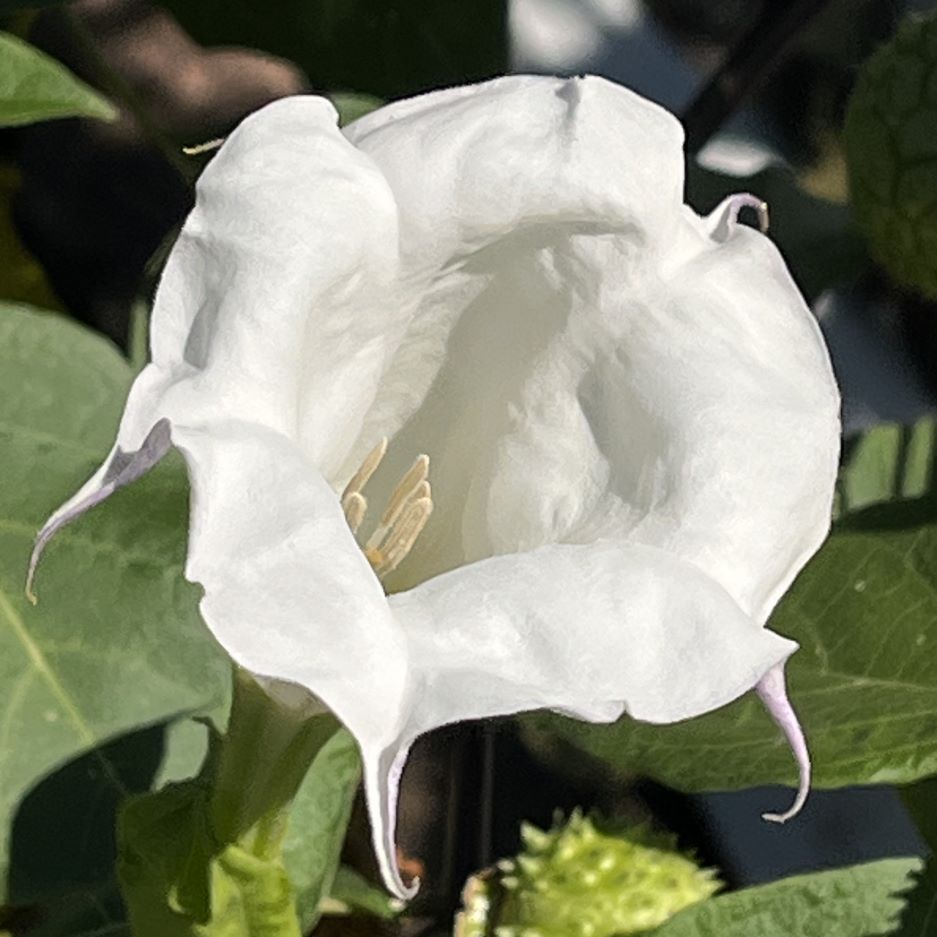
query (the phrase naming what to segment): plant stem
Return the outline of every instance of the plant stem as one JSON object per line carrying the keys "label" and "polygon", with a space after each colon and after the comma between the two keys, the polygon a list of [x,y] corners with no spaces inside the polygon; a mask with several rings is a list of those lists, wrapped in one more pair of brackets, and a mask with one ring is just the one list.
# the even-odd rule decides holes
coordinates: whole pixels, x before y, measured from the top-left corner
{"label": "plant stem", "polygon": [[285,828],[286,809],[292,801],[316,754],[338,728],[338,721],[328,713],[311,717],[301,712],[289,713],[273,705],[268,695],[251,676],[236,668],[234,676],[232,708],[228,731],[222,741],[213,783],[210,809],[213,834],[221,844],[239,843],[260,858],[270,858],[278,854]]}

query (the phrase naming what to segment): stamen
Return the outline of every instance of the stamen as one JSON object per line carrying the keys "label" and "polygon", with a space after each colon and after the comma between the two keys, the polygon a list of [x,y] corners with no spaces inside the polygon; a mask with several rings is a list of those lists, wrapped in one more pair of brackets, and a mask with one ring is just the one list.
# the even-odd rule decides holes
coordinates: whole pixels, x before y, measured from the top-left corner
{"label": "stamen", "polygon": [[[433,508],[431,487],[428,480],[429,458],[425,454],[418,456],[392,492],[387,506],[377,526],[362,549],[378,577],[394,571],[409,553],[426,524]],[[341,502],[346,519],[353,533],[357,533],[368,507],[367,501],[361,492],[382,461],[387,449],[387,439],[383,438],[368,454],[343,491]]]}
{"label": "stamen", "polygon": [[358,530],[367,510],[367,502],[363,495],[359,492],[354,492],[342,498],[342,505],[345,516],[352,533],[357,533]]}
{"label": "stamen", "polygon": [[347,497],[362,490],[381,463],[386,453],[388,442],[387,437],[382,437],[379,441],[365,457],[360,466],[346,485],[342,495],[343,506]]}
{"label": "stamen", "polygon": [[387,507],[377,528],[367,543],[367,547],[374,547],[383,540],[406,506],[416,495],[421,485],[428,477],[429,458],[424,454],[420,454],[398,484],[391,496]]}
{"label": "stamen", "polygon": [[379,576],[392,572],[409,553],[432,512],[432,498],[425,497],[410,502],[400,514],[386,537],[378,547],[365,546],[366,555]]}

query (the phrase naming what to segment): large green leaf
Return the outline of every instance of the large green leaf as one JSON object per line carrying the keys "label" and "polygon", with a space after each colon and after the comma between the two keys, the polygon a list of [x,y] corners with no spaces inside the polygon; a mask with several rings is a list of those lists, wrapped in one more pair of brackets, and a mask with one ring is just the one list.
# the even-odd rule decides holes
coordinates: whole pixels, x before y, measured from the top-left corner
{"label": "large green leaf", "polygon": [[[882,782],[905,783],[937,772],[937,505],[928,498],[875,506],[845,518],[803,573],[773,617],[770,627],[801,642],[789,666],[791,696],[804,724],[813,755],[816,785],[823,787]],[[609,727],[588,725],[548,714],[531,715],[524,723],[535,743],[561,739],[623,771],[640,773],[683,790],[731,789],[773,782],[793,782],[792,759],[779,732],[773,727],[752,693],[713,714],[672,726],[653,726],[624,719]]]}
{"label": "large green leaf", "polygon": [[424,0],[418,3],[389,0],[275,0],[269,3],[256,3],[249,0],[162,0],[190,33],[205,45],[243,45],[264,50],[292,60],[304,68],[316,90],[354,90],[389,99],[440,86],[462,83],[502,73],[507,69],[507,5],[505,0]]}
{"label": "large green leaf", "polygon": [[[122,733],[211,705],[224,691],[228,667],[197,615],[197,592],[180,577],[186,530],[186,481],[179,463],[167,464],[63,531],[51,546],[38,574],[39,605],[32,608],[23,596],[24,572],[34,533],[43,519],[91,473],[110,445],[130,377],[130,368],[111,345],[58,316],[0,303],[0,558],[0,877],[6,882],[10,819],[26,792],[56,767]],[[126,786],[105,752],[96,756],[102,782],[120,790]]]}
{"label": "large green leaf", "polygon": [[891,933],[896,926],[903,904],[900,894],[910,887],[909,875],[921,864],[915,859],[888,859],[847,868],[798,876],[766,885],[749,888],[706,901],[685,910],[653,932],[653,937],[794,937],[867,937]]}
{"label": "large green leaf", "polygon": [[61,64],[22,40],[8,33],[0,32],[0,126],[13,126],[62,117],[90,117],[113,120],[118,112],[103,97],[76,77]]}

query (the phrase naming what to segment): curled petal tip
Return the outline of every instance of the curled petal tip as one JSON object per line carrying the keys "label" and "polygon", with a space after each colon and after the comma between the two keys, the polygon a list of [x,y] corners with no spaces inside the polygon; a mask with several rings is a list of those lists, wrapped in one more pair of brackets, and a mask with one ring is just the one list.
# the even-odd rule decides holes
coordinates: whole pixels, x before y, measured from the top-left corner
{"label": "curled petal tip", "polygon": [[171,445],[171,431],[169,421],[164,418],[156,422],[137,451],[128,453],[116,448],[109,459],[79,492],[46,522],[37,535],[29,561],[24,592],[31,605],[36,605],[38,600],[33,587],[38,566],[46,547],[56,534],[65,526],[108,498],[118,489],[136,480],[148,471],[168,452]]}
{"label": "curled petal tip", "polygon": [[778,664],[766,673],[756,686],[756,690],[769,714],[784,734],[790,746],[798,766],[799,781],[797,793],[793,803],[789,809],[782,813],[766,813],[761,816],[765,821],[782,824],[799,814],[807,799],[811,783],[811,762],[805,738],[797,716],[789,701],[786,690],[783,664]]}
{"label": "curled petal tip", "polygon": [[34,584],[35,574],[41,552],[41,547],[38,537],[29,560],[24,588],[24,594],[29,603],[35,607],[38,603],[38,598],[33,588]]}
{"label": "curled petal tip", "polygon": [[755,195],[748,193],[740,193],[730,196],[726,201],[730,218],[733,223],[737,222],[742,209],[748,207],[755,211],[758,219],[759,230],[763,233],[767,233],[770,225],[769,208],[767,202]]}
{"label": "curled petal tip", "polygon": [[409,885],[403,886],[402,893],[398,897],[398,899],[403,905],[415,898],[419,891],[421,886],[421,879],[418,877],[414,877],[411,881]]}
{"label": "curled petal tip", "polygon": [[807,799],[809,791],[809,778],[807,785],[801,785],[798,790],[797,794],[793,803],[789,809],[782,813],[778,813],[766,812],[761,815],[763,820],[769,822],[779,824],[783,824],[797,816],[801,811]]}
{"label": "curled petal tip", "polygon": [[770,227],[769,206],[763,199],[750,193],[737,193],[724,199],[709,216],[714,226],[714,233],[718,233],[718,239],[723,239],[731,233],[731,229],[738,223],[740,215],[743,209],[748,208],[756,213],[759,231],[766,235]]}
{"label": "curled petal tip", "polygon": [[24,588],[25,597],[32,606],[37,606],[38,598],[34,588],[35,580],[38,564],[49,541],[58,528],[55,524],[47,524],[38,532],[29,560]]}

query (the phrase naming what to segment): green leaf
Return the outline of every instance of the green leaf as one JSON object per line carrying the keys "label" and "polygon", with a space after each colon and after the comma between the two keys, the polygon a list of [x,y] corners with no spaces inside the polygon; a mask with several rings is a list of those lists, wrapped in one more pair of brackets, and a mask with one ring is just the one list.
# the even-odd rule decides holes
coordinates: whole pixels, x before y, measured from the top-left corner
{"label": "green leaf", "polygon": [[854,227],[848,207],[819,199],[802,189],[790,171],[773,166],[749,177],[727,176],[692,164],[687,167],[687,201],[700,212],[709,212],[728,194],[749,191],[768,203],[770,214],[770,236],[782,252],[801,290],[811,299],[826,289],[855,279],[868,264],[862,237]]}
{"label": "green leaf", "polygon": [[[162,754],[164,726],[154,726],[130,733],[75,759],[38,783],[22,800],[13,823],[8,898],[12,905],[36,909],[31,915],[39,920],[29,931],[30,937],[73,937],[87,931],[92,932],[123,919],[123,909],[114,874],[116,812],[125,790],[135,793],[148,790]],[[120,790],[104,778],[101,766],[106,760],[121,781]]]}
{"label": "green leaf", "polygon": [[907,894],[906,905],[901,920],[901,925],[895,933],[896,937],[937,937],[937,863],[932,855],[927,861],[922,871],[915,876],[913,889]]}
{"label": "green leaf", "polygon": [[845,115],[843,132],[853,213],[869,242],[871,253],[897,283],[915,290],[931,300],[937,299],[937,278],[933,258],[937,243],[937,223],[931,210],[937,196],[937,157],[933,143],[937,133],[937,98],[933,95],[932,78],[937,62],[937,16],[932,10],[926,15],[907,15],[890,41],[880,47],[861,67]]}
{"label": "green leaf", "polygon": [[893,932],[903,904],[900,894],[910,886],[909,876],[920,864],[919,860],[902,858],[883,860],[846,868],[798,876],[720,896],[687,909],[653,932],[653,937],[792,937],[869,937]]}
{"label": "green leaf", "polygon": [[360,763],[357,746],[350,734],[342,728],[329,740],[317,755],[295,799],[290,812],[289,826],[283,848],[284,863],[297,894],[297,905],[304,929],[309,931],[318,919],[322,900],[330,894],[339,864],[340,856],[360,775]]}
{"label": "green leaf", "polygon": [[[770,627],[801,642],[789,665],[790,696],[802,720],[813,755],[815,784],[820,788],[869,783],[907,783],[937,772],[937,504],[927,499],[874,506],[844,519],[802,574],[771,620]],[[542,749],[558,738],[624,772],[637,772],[682,790],[732,789],[794,779],[792,758],[785,743],[752,693],[712,714],[671,726],[653,726],[624,719],[611,726],[592,726],[547,714],[534,714],[524,722],[531,740]]]}
{"label": "green leaf", "polygon": [[902,916],[901,928],[895,933],[900,937],[937,937],[937,861],[934,856],[937,845],[937,778],[931,778],[902,789],[902,798],[930,849],[931,854],[922,870],[917,874],[913,890],[908,893],[906,907]]}
{"label": "green leaf", "polygon": [[844,514],[875,504],[903,498],[915,498],[930,493],[933,489],[937,456],[937,422],[932,418],[925,418],[912,425],[887,424],[878,426],[847,442],[846,451],[838,485],[838,514]]}
{"label": "green leaf", "polygon": [[49,56],[9,33],[0,32],[0,126],[15,126],[61,117],[90,117],[113,121],[117,115],[116,109],[98,93]]}
{"label": "green leaf", "polygon": [[345,126],[350,123],[381,107],[384,102],[379,98],[372,95],[340,92],[328,95],[330,100],[338,112],[340,126]]}
{"label": "green leaf", "polygon": [[163,0],[186,30],[203,45],[244,45],[288,58],[305,70],[314,89],[351,89],[391,99],[438,87],[477,80],[503,73],[508,68],[507,5],[503,0],[474,0],[470,5],[458,0],[425,0],[419,3],[389,3],[384,0],[280,0],[272,6],[245,0]]}
{"label": "green leaf", "polygon": [[401,909],[401,903],[373,884],[355,870],[346,866],[340,866],[337,871],[327,903],[333,909],[327,912],[323,909],[323,913],[347,914],[357,912],[362,912],[384,920],[389,920],[397,917]]}
{"label": "green leaf", "polygon": [[[229,667],[197,616],[197,590],[182,580],[181,569],[185,549],[187,484],[179,461],[166,464],[65,530],[54,540],[38,573],[39,605],[32,608],[22,595],[25,569],[34,534],[44,518],[92,473],[110,446],[131,376],[129,366],[106,341],[53,314],[0,303],[0,561],[0,877],[7,882],[10,819],[26,791],[58,766],[124,732],[208,707],[224,693]],[[97,759],[102,783],[123,791],[125,784],[104,752]]]}

